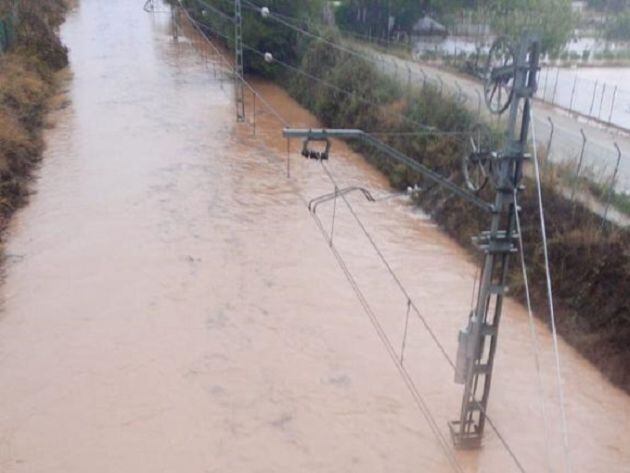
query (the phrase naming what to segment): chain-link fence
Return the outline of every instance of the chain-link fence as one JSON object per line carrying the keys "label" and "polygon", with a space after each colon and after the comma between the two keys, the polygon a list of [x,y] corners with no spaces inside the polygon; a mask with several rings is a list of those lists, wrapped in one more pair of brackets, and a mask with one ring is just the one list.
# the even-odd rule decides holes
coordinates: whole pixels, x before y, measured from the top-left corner
{"label": "chain-link fence", "polygon": [[[534,115],[534,128],[538,148],[545,152],[546,160],[555,164],[554,169],[545,167],[544,172],[561,173],[563,185],[568,198],[585,203],[604,218],[613,218],[625,226],[630,219],[625,208],[630,208],[630,144],[626,141],[620,141],[619,145],[612,140],[593,135],[592,131],[585,131],[554,122],[552,118],[544,115]],[[451,97],[487,121],[493,122],[503,119],[495,115],[490,115],[485,106],[482,85],[443,73],[436,68],[426,67],[420,63],[378,53],[371,52],[370,55],[380,71],[390,75],[409,88],[429,86],[433,87],[442,95]],[[599,96],[598,108],[605,109],[607,101]],[[615,212],[613,207],[625,207],[623,212]]]}
{"label": "chain-link fence", "polygon": [[539,87],[537,94],[537,98],[575,113],[604,122],[627,130],[630,129],[630,89],[626,90],[616,85],[602,81],[588,79],[580,76],[573,70],[562,68],[542,68]]}

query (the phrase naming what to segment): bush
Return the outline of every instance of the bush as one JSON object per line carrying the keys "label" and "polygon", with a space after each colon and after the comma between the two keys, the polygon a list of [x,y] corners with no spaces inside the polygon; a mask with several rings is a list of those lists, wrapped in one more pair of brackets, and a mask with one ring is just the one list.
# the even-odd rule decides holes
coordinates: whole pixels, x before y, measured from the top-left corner
{"label": "bush", "polygon": [[[22,0],[18,14],[17,41],[9,53],[0,57],[0,228],[5,225],[9,216],[25,199],[28,194],[28,179],[32,168],[39,159],[43,147],[39,132],[42,126],[42,118],[45,111],[45,103],[54,90],[54,72],[67,64],[67,51],[61,44],[54,29],[62,21],[64,9],[62,0]],[[0,3],[0,10],[8,5]]]}

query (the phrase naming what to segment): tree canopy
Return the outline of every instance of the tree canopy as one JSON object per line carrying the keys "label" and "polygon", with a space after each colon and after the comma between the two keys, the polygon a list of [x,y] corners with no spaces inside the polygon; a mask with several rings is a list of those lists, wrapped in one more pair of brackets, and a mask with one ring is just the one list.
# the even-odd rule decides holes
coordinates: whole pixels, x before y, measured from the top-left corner
{"label": "tree canopy", "polygon": [[482,10],[487,12],[493,29],[499,34],[518,37],[526,30],[540,33],[544,50],[560,50],[571,37],[575,23],[570,0],[345,0],[337,10],[337,20],[340,27],[371,36],[386,37],[388,33],[389,20],[391,16],[395,21],[395,29],[409,32],[416,21],[424,15],[431,15],[441,20],[465,10]]}

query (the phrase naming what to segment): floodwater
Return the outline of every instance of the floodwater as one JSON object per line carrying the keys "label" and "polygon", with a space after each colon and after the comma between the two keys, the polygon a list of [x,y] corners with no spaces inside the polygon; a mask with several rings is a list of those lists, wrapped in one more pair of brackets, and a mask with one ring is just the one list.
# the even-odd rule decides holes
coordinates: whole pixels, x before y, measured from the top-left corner
{"label": "floodwater", "polygon": [[[67,84],[67,106],[51,114],[55,126],[45,134],[48,147],[30,204],[16,215],[7,236],[6,278],[2,288],[3,309],[0,326],[0,471],[8,473],[271,472],[449,472],[454,468],[426,418],[419,410],[302,200],[332,191],[332,186],[319,164],[301,159],[296,142],[291,151],[291,180],[285,176],[286,144],[280,137],[280,124],[258,103],[254,137],[251,97],[247,97],[248,123],[235,125],[231,84],[214,71],[216,57],[189,28],[180,30],[175,41],[168,13],[145,14],[141,2],[82,0],[62,29],[63,39],[70,48],[73,77]],[[367,203],[354,194],[348,199],[450,355],[455,354],[457,331],[466,321],[476,267],[464,252],[400,196]],[[546,472],[546,444],[553,471],[564,471],[550,337],[543,325],[536,323],[542,347],[542,384],[551,433],[545,438],[526,312],[508,301],[502,326],[489,413],[526,472]],[[566,345],[561,343],[572,471],[622,473],[630,462],[630,400]],[[401,346],[407,303],[344,204],[337,202],[333,241],[396,350]],[[452,383],[453,373],[419,320],[410,318],[404,363],[442,436],[459,409],[461,387]],[[383,178],[341,143],[335,143],[329,168],[341,186],[361,184],[379,198],[391,195]],[[463,472],[519,471],[494,432],[488,430],[482,450],[455,454]],[[254,85],[295,126],[317,126],[315,120],[272,84]],[[326,229],[332,228],[332,202],[317,208]]]}

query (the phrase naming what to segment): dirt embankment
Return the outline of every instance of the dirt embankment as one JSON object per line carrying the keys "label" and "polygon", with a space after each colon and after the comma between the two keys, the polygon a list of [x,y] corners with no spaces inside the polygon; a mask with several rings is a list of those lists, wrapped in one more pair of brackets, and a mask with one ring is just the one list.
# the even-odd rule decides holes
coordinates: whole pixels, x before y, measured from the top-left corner
{"label": "dirt embankment", "polygon": [[[63,0],[21,0],[15,16],[15,38],[6,54],[0,56],[0,228],[4,228],[13,212],[24,203],[28,194],[28,182],[33,168],[40,159],[43,148],[41,133],[48,101],[56,90],[56,72],[68,65],[67,51],[58,37],[57,30],[64,17],[66,6]],[[9,14],[11,1],[0,0],[0,18]]]}

